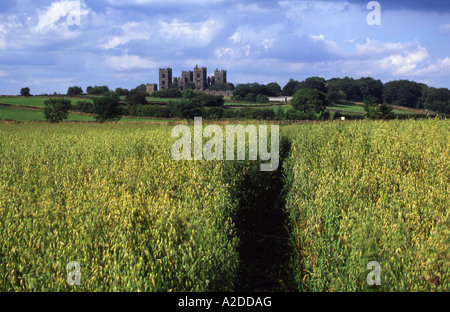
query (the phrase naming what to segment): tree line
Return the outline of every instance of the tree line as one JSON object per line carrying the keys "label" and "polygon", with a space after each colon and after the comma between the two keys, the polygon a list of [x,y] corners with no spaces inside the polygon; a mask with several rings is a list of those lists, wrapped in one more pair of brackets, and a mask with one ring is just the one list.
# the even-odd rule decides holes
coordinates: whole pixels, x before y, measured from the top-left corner
{"label": "tree line", "polygon": [[[319,118],[327,118],[326,106],[347,102],[363,102],[367,118],[393,118],[393,106],[400,106],[417,109],[424,109],[443,114],[450,114],[450,90],[446,88],[438,88],[430,87],[425,84],[407,80],[395,80],[384,84],[379,80],[369,77],[355,79],[347,77],[341,78],[334,78],[327,80],[321,77],[309,77],[302,81],[292,79],[282,88],[276,81],[267,84],[251,83],[234,85],[229,83],[220,87],[233,91],[231,100],[238,101],[264,103],[269,101],[269,97],[284,96],[293,96],[291,103],[296,112],[291,112],[290,116],[286,116],[286,112],[280,110],[273,116],[267,111],[261,115],[270,118],[294,118],[299,115],[304,119],[309,119],[314,115]],[[120,115],[187,118],[193,111],[198,113],[202,111],[205,116],[212,112],[212,116],[239,117],[237,112],[225,111],[223,97],[201,94],[191,89],[187,89],[182,93],[176,87],[158,91],[151,96],[171,99],[168,106],[152,105],[145,100],[147,96],[145,83],[131,90],[118,88],[113,91],[107,86],[88,86],[85,92],[89,95],[95,96],[92,101],[80,101],[74,105],[69,107],[68,103],[49,101],[45,111],[46,115],[50,121],[58,121],[62,115],[63,121],[65,113],[58,115],[58,111],[64,111],[72,109],[91,114],[97,114],[97,118],[101,121],[118,119]],[[85,93],[80,86],[72,86],[67,89],[67,96],[78,96]],[[26,87],[21,89],[21,96],[31,96],[30,89]],[[249,117],[261,114],[248,110],[242,110]],[[126,105],[119,99],[124,96]]]}

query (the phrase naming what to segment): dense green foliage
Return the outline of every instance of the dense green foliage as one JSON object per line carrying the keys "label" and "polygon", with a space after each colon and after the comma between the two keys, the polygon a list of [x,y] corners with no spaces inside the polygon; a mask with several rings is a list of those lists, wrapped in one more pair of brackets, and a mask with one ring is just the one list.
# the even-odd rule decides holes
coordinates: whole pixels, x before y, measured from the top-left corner
{"label": "dense green foliage", "polygon": [[155,92],[151,95],[152,97],[161,98],[181,98],[182,96],[182,92],[175,88],[171,88],[171,89],[160,90]]}
{"label": "dense green foliage", "polygon": [[94,106],[92,102],[90,101],[77,101],[77,102],[73,107],[74,110],[89,114],[95,113],[94,112]]}
{"label": "dense green foliage", "polygon": [[327,104],[328,106],[328,101],[326,97],[325,93],[322,92],[316,89],[299,89],[294,95],[291,101],[291,105],[297,110],[303,113],[315,113],[319,114],[325,111]]}
{"label": "dense green foliage", "polygon": [[388,104],[384,103],[379,105],[379,101],[376,97],[372,96],[368,96],[364,101],[364,109],[366,113],[366,117],[370,119],[390,119],[394,117],[393,110],[392,106]]}
{"label": "dense green foliage", "polygon": [[[209,86],[209,90],[214,91],[231,91],[235,89],[234,84],[230,83],[214,83],[216,84],[212,84]],[[186,89],[195,89],[195,84],[192,83],[192,82],[188,82],[189,86],[187,85],[186,84]]]}
{"label": "dense green foliage", "polygon": [[[287,159],[283,166],[285,187],[274,180],[278,173],[265,174],[259,171],[258,162],[238,161],[174,161],[170,153],[175,138],[171,138],[172,127],[116,124],[36,124],[20,125],[0,124],[0,275],[0,291],[234,291],[240,273],[253,274],[252,268],[242,268],[239,250],[250,253],[267,239],[259,236],[247,236],[241,246],[239,228],[250,226],[247,230],[270,226],[274,220],[264,215],[275,208],[261,206],[286,200],[292,249],[291,270],[299,291],[446,291],[450,289],[450,263],[448,248],[450,242],[449,203],[450,152],[448,119],[418,120],[311,123],[281,128],[280,160]],[[366,284],[367,265],[372,260],[381,264],[381,285],[370,287]],[[77,261],[81,266],[81,286],[67,286],[67,263]],[[233,110],[216,107],[204,107],[203,114],[227,114]],[[243,115],[264,111],[245,107],[235,111]],[[252,246],[251,237],[260,240]],[[145,109],[154,105],[140,105]],[[252,220],[257,213],[263,214]]]}
{"label": "dense green foliage", "polygon": [[392,81],[384,84],[383,89],[383,100],[387,103],[393,105],[405,106],[406,107],[415,108],[419,107],[419,100],[422,95],[422,89],[421,85],[415,82],[406,80],[399,80],[397,81]]}
{"label": "dense green foliage", "polygon": [[93,103],[92,113],[96,114],[95,119],[100,122],[111,121],[116,121],[120,120],[122,111],[119,106],[120,102],[118,97],[114,93],[110,93],[105,96],[94,98]]}
{"label": "dense green foliage", "polygon": [[[255,83],[242,84],[238,84],[233,91],[233,99],[237,101],[255,102],[262,103],[268,102],[268,97],[276,96],[280,95],[281,87],[275,82],[270,83],[266,85],[263,85],[255,82]],[[267,99],[267,101],[263,101],[263,99]]]}
{"label": "dense green foliage", "polygon": [[82,94],[83,92],[82,88],[77,86],[72,86],[74,87],[69,87],[67,93],[68,96],[74,96]]}
{"label": "dense green foliage", "polygon": [[[139,125],[71,125],[33,124],[29,125],[0,125],[0,291],[231,291],[236,278],[239,259],[237,251],[238,239],[235,234],[234,217],[239,203],[234,195],[242,187],[240,183],[242,172],[234,162],[212,162],[174,161],[171,156],[171,127],[147,127]],[[68,287],[66,264],[75,260],[81,264],[81,286]]]}
{"label": "dense green foliage", "polygon": [[68,118],[68,111],[72,108],[72,104],[70,100],[65,99],[61,98],[58,98],[54,99],[49,99],[44,102],[45,106],[43,110],[45,118],[50,122],[55,123],[60,122]]}
{"label": "dense green foliage", "polygon": [[25,87],[20,90],[20,95],[24,96],[28,96],[32,95],[30,93],[30,89],[29,87]]}
{"label": "dense green foliage", "polygon": [[131,91],[126,95],[126,99],[125,100],[128,106],[129,105],[143,105],[147,104],[146,95],[147,94],[136,91]]}
{"label": "dense green foliage", "polygon": [[116,88],[115,93],[118,96],[125,96],[129,94],[127,93],[131,92],[127,89],[121,88]]}
{"label": "dense green foliage", "polygon": [[91,87],[93,86],[88,86],[86,90],[87,94],[92,95],[104,95],[105,93],[110,91],[108,86],[99,86]]}
{"label": "dense green foliage", "polygon": [[[448,250],[450,242],[449,204],[450,150],[449,138],[450,126],[448,120],[438,119],[434,120],[377,122],[371,121],[344,123],[326,123],[292,128],[293,137],[291,155],[284,168],[288,183],[287,210],[290,215],[293,248],[296,252],[293,261],[298,289],[305,291],[448,291],[450,287],[450,260]],[[366,278],[370,271],[366,267],[370,261],[377,261],[381,266],[381,286],[367,286]]]}

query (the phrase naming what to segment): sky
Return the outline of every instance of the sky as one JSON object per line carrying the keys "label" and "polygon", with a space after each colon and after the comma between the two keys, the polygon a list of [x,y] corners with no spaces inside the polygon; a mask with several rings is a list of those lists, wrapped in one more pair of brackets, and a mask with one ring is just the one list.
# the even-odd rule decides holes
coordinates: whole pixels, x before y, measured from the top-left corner
{"label": "sky", "polygon": [[[70,86],[81,86],[85,92],[87,86],[106,85],[113,90],[118,87],[132,89],[143,83],[158,83],[158,68],[172,67],[174,76],[180,76],[182,70],[192,70],[197,65],[208,68],[208,75],[212,75],[216,68],[228,70],[228,82],[237,83],[263,83],[278,82],[282,88],[291,78],[301,81],[308,77],[317,76],[327,79],[348,76],[356,79],[369,76],[385,82],[402,79],[414,80],[435,87],[450,87],[450,1],[379,0],[380,12],[368,0],[250,1],[222,0],[84,0],[76,1],[28,0],[0,0],[0,94],[9,95],[19,94],[21,87],[29,87],[32,94],[65,93]],[[372,25],[378,16],[381,25]]]}

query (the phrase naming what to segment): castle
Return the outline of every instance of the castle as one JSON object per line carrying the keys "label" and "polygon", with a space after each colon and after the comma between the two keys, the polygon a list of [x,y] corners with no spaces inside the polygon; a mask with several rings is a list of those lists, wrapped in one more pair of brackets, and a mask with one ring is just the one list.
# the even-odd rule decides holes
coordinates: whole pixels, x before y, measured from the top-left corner
{"label": "castle", "polygon": [[[194,89],[208,93],[227,93],[229,92],[212,91],[208,91],[209,85],[227,83],[227,70],[220,70],[217,68],[214,72],[214,76],[208,77],[207,74],[207,68],[203,67],[199,68],[197,64],[193,71],[182,71],[181,77],[173,77],[171,68],[159,69],[159,91],[171,88],[178,88],[182,92],[188,88]],[[146,84],[147,93],[151,95],[154,92],[158,90],[158,84]]]}

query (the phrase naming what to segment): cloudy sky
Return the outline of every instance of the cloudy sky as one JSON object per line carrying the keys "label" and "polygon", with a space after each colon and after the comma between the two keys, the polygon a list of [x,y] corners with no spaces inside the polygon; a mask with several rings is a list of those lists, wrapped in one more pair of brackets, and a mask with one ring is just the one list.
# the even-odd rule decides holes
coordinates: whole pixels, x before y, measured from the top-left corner
{"label": "cloudy sky", "polygon": [[357,78],[369,76],[386,81],[398,79],[409,79],[437,87],[450,87],[450,1],[381,0],[381,25],[368,25],[367,16],[374,10],[366,8],[370,0],[308,1],[285,0],[279,1],[193,0],[97,0],[65,1],[36,0],[1,0],[0,13],[0,94],[18,94],[22,87],[29,86],[33,94],[64,92],[71,86],[107,85],[112,89],[119,87],[131,89],[143,83],[158,82],[158,68],[173,67],[174,75],[179,76],[182,70],[190,70],[196,65],[208,67],[208,75],[216,68],[227,69],[229,81],[235,83],[259,82],[266,83],[276,81],[283,87],[290,78],[301,80],[311,76],[330,78],[347,76]]}

